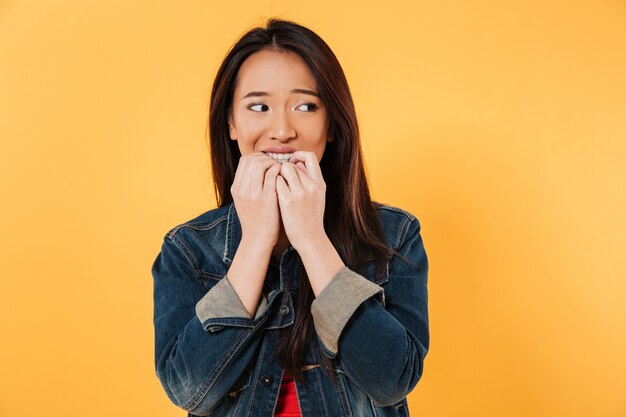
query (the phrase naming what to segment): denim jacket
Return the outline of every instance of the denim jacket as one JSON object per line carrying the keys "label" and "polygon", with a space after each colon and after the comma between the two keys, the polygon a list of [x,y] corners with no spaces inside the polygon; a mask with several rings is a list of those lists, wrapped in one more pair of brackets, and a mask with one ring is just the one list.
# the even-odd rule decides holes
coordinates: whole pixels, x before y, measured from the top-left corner
{"label": "denim jacket", "polygon": [[[171,229],[165,236],[161,249],[152,266],[154,285],[155,366],[157,376],[170,400],[193,416],[269,417],[274,415],[283,374],[282,363],[273,355],[280,330],[295,323],[294,292],[298,287],[295,277],[302,264],[295,249],[289,245],[278,262],[271,258],[255,318],[251,318],[226,276],[241,238],[241,227],[234,205],[231,203],[209,211]],[[406,395],[413,390],[423,373],[424,360],[429,346],[427,291],[428,263],[420,232],[420,223],[414,215],[399,208],[374,202],[388,244],[413,262],[413,266],[396,256],[387,259],[384,277],[375,280],[373,261],[358,273],[345,265],[312,302],[311,309],[316,334],[306,356],[304,371],[305,383],[294,381],[302,417],[376,417],[409,416]],[[322,354],[331,358],[338,383],[334,384],[319,365]]]}

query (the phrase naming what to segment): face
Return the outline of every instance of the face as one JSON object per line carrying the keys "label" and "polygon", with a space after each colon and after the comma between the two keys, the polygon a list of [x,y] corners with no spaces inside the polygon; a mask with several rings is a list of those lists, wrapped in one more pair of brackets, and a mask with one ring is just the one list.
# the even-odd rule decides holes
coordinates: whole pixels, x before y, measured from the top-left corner
{"label": "face", "polygon": [[295,53],[268,49],[257,52],[247,58],[239,69],[233,99],[233,108],[229,118],[229,131],[232,140],[236,140],[242,155],[263,151],[276,152],[292,152],[298,150],[314,152],[319,163],[324,152],[327,141],[333,141],[328,135],[328,120],[326,108],[320,98],[316,80],[303,60]]}

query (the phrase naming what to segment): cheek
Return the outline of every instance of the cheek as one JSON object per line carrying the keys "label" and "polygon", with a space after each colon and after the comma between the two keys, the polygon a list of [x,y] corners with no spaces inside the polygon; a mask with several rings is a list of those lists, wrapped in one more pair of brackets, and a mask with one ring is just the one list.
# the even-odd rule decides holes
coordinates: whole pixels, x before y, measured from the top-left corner
{"label": "cheek", "polygon": [[316,140],[321,140],[322,138],[326,138],[327,134],[328,126],[327,122],[322,118],[311,120],[306,122],[306,126],[303,126],[308,134],[309,137]]}
{"label": "cheek", "polygon": [[242,118],[239,123],[238,128],[238,132],[242,140],[247,141],[254,141],[258,139],[263,133],[265,129],[261,122],[257,120],[253,120]]}
{"label": "cheek", "polygon": [[327,130],[324,128],[318,128],[315,137],[310,139],[312,139],[311,145],[312,149],[316,154],[318,163],[320,162],[326,149],[328,145],[327,138],[328,140]]}

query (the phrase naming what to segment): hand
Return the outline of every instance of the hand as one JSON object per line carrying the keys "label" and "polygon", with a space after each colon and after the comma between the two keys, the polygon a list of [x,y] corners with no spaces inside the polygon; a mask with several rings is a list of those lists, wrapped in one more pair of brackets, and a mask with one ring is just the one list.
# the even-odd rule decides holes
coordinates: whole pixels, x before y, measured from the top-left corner
{"label": "hand", "polygon": [[255,152],[240,157],[234,180],[230,190],[242,229],[242,237],[273,248],[278,240],[280,229],[280,214],[276,190],[276,180],[281,168],[281,164],[270,156],[261,152]]}
{"label": "hand", "polygon": [[279,176],[276,180],[276,188],[281,216],[286,235],[292,246],[297,250],[305,245],[312,239],[325,235],[324,222],[326,184],[320,168],[315,153],[306,151],[295,151],[289,161],[282,164]]}

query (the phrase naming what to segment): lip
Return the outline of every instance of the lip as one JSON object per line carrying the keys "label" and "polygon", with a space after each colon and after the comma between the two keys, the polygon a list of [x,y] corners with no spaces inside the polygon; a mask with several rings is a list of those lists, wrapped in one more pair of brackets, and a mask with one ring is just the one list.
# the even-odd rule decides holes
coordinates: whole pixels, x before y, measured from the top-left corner
{"label": "lip", "polygon": [[272,147],[264,149],[263,148],[262,152],[267,153],[292,153],[296,151],[296,149],[289,147]]}

